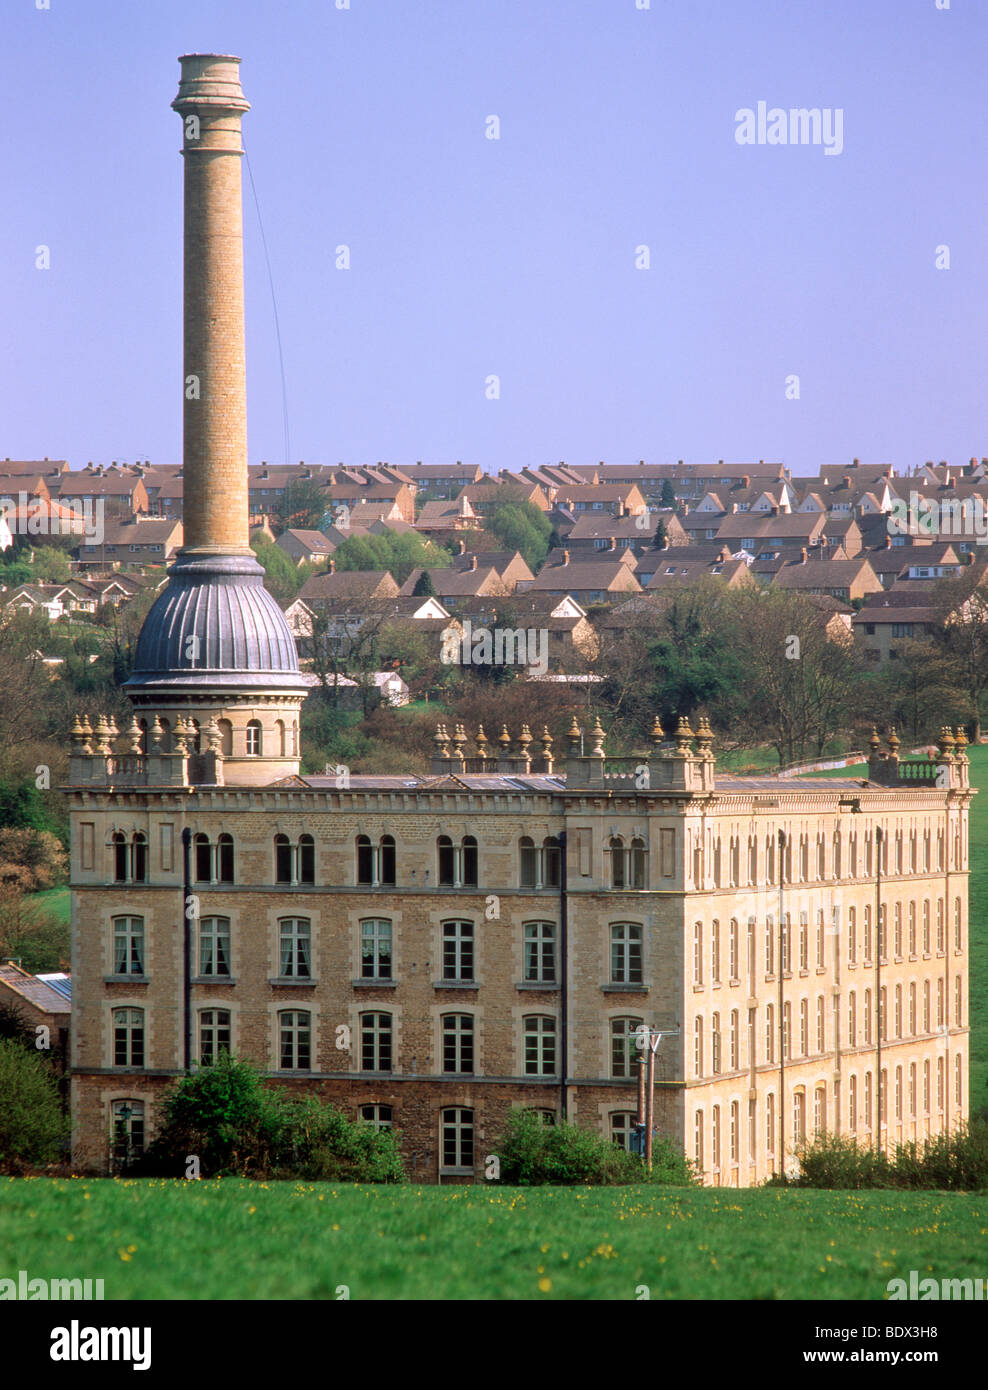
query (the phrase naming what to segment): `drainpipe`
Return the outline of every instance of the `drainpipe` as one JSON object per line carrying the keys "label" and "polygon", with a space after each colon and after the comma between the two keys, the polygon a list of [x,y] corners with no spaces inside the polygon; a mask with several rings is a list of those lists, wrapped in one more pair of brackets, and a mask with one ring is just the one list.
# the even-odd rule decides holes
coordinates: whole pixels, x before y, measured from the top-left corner
{"label": "drainpipe", "polygon": [[785,1097],[785,1050],[784,985],[785,940],[783,907],[784,903],[784,876],[786,840],[786,833],[781,828],[778,832],[779,868],[778,982],[779,1042],[780,1063],[779,1068],[779,1100],[777,1108],[778,1132],[778,1144],[777,1155],[780,1175],[784,1175]]}
{"label": "drainpipe", "polygon": [[560,1113],[563,1120],[567,1118],[568,1035],[568,956],[567,835],[565,829],[559,835],[560,849]]}
{"label": "drainpipe", "polygon": [[884,846],[884,833],[881,826],[876,826],[876,904],[875,909],[876,935],[875,994],[876,1016],[876,1073],[877,1107],[875,1135],[875,1149],[881,1149],[881,1132],[883,1105],[882,1070],[882,1027],[887,1022],[881,1002],[881,959],[883,946],[887,946],[887,930],[883,931],[881,911],[882,858]]}
{"label": "drainpipe", "polygon": [[192,942],[192,917],[190,913],[191,885],[191,846],[192,838],[190,829],[186,826],[182,832],[183,858],[183,895],[182,908],[183,930],[183,950],[184,1070],[187,1075],[191,1071],[192,1049],[191,970]]}

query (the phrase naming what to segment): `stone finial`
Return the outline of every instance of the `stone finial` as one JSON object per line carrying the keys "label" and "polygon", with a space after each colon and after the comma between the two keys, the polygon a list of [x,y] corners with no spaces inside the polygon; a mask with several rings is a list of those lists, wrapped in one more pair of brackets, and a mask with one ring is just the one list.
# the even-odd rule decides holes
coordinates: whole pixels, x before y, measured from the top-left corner
{"label": "stone finial", "polygon": [[76,712],[70,733],[70,736],[73,747],[76,751],[82,751],[82,746],[87,738],[81,722],[78,712]]}
{"label": "stone finial", "polygon": [[593,740],[593,746],[591,750],[591,756],[603,760],[605,756],[604,745],[605,732],[601,724],[599,714],[595,718],[593,729],[591,731],[591,736]]}
{"label": "stone finial", "polygon": [[681,714],[675,734],[677,752],[681,755],[688,754],[690,750],[690,745],[694,737],[694,733],[687,718]]}
{"label": "stone finial", "polygon": [[713,731],[706,716],[701,716],[698,722],[696,738],[699,754],[705,759],[712,758],[711,746],[713,741]]}
{"label": "stone finial", "polygon": [[657,713],[653,718],[653,720],[649,736],[651,744],[657,748],[664,739],[665,735]]}
{"label": "stone finial", "polygon": [[551,758],[552,754],[553,739],[548,729],[547,725],[543,725],[543,734],[540,737],[543,755],[547,760]]}
{"label": "stone finial", "polygon": [[207,732],[207,748],[210,753],[218,755],[222,755],[222,737],[220,731],[218,722],[213,715],[208,723]]}
{"label": "stone finial", "polygon": [[175,724],[173,738],[173,752],[183,757],[188,755],[188,738],[186,722],[178,715]]}
{"label": "stone finial", "polygon": [[88,716],[84,713],[81,718],[81,725],[83,736],[83,742],[81,746],[81,752],[87,755],[92,755],[94,751],[93,736],[93,731]]}
{"label": "stone finial", "polygon": [[880,746],[880,739],[876,728],[873,727],[872,733],[869,739],[869,747],[872,757],[877,756]]}
{"label": "stone finial", "polygon": [[105,715],[101,713],[97,719],[95,729],[95,752],[97,756],[106,757],[110,755],[110,727]]}
{"label": "stone finial", "polygon": [[142,752],[142,730],[137,720],[136,715],[133,715],[128,731],[128,736],[130,748],[130,752],[135,755],[140,755]]}
{"label": "stone finial", "polygon": [[498,742],[500,746],[502,755],[506,756],[510,753],[511,737],[507,729],[506,724],[503,724],[501,733],[498,737]]}
{"label": "stone finial", "polygon": [[113,742],[118,738],[120,732],[112,713],[111,713],[107,720],[108,735],[111,745],[111,752]]}
{"label": "stone finial", "polygon": [[898,750],[900,745],[900,741],[893,726],[890,730],[887,741],[890,755],[894,757],[898,757]]}
{"label": "stone finial", "polygon": [[451,755],[457,760],[462,761],[464,756],[464,749],[466,742],[466,735],[464,727],[461,723],[457,723],[454,728],[452,739],[453,750]]}
{"label": "stone finial", "polygon": [[444,746],[445,742],[444,733],[444,726],[437,722],[435,733],[432,740],[434,745],[436,757],[442,757],[444,754]]}
{"label": "stone finial", "polygon": [[488,741],[482,722],[478,727],[475,741],[478,757],[484,760],[489,756],[488,751]]}
{"label": "stone finial", "polygon": [[968,741],[965,730],[963,726],[957,726],[955,733],[955,750],[957,758],[963,758],[967,761],[966,749],[968,745]]}
{"label": "stone finial", "polygon": [[570,745],[570,751],[571,755],[575,755],[580,745],[582,733],[574,713],[567,735],[567,738]]}
{"label": "stone finial", "polygon": [[953,751],[955,744],[955,740],[950,727],[945,725],[941,727],[938,739],[940,754],[940,758],[944,761],[953,761]]}
{"label": "stone finial", "polygon": [[518,747],[520,755],[527,758],[529,755],[529,746],[532,742],[532,737],[528,723],[523,723],[520,734],[518,738]]}
{"label": "stone finial", "polygon": [[158,715],[156,714],[153,720],[150,732],[150,751],[159,755],[162,750],[164,738],[164,732]]}

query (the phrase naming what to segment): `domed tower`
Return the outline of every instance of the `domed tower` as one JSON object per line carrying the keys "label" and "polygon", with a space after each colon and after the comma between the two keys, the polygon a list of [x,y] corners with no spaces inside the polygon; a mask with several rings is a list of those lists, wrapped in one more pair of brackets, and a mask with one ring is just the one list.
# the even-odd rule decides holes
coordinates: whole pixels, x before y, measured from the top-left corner
{"label": "domed tower", "polygon": [[249,107],[239,81],[239,57],[193,53],[182,57],[179,92],[172,104],[183,120],[184,196],[184,395],[183,446],[184,544],[169,572],[169,583],[148,614],[138,641],[133,673],[125,685],[148,744],[167,752],[179,720],[187,733],[192,720],[192,752],[220,751],[226,784],[258,784],[299,771],[299,714],[308,686],[300,672],[294,639],[280,608],[263,585],[264,572],[249,546],[241,175],[241,119]]}

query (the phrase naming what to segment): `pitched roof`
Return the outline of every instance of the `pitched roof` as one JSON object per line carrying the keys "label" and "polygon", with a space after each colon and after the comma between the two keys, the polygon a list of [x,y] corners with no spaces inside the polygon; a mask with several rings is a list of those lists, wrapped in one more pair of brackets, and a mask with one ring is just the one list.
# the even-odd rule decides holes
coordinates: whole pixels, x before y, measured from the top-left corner
{"label": "pitched roof", "polygon": [[311,576],[302,587],[299,597],[308,604],[322,604],[336,600],[369,600],[396,597],[400,590],[389,571],[336,571]]}
{"label": "pitched roof", "polygon": [[62,992],[11,962],[0,964],[0,981],[34,1007],[46,1013],[69,1013],[71,1009],[71,999],[67,1000]]}

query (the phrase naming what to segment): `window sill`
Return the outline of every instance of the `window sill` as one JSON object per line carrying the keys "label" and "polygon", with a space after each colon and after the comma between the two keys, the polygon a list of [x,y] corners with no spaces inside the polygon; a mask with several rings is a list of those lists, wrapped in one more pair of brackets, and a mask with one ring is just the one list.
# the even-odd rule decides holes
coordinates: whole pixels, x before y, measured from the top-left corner
{"label": "window sill", "polygon": [[638,994],[647,994],[649,990],[649,986],[643,983],[616,983],[612,982],[601,986],[602,992],[606,994],[617,994],[621,993]]}
{"label": "window sill", "polygon": [[211,975],[193,976],[190,982],[193,985],[199,985],[203,986],[214,985],[235,985],[237,982],[236,978],[231,976]]}
{"label": "window sill", "polygon": [[517,982],[515,988],[519,990],[538,991],[558,991],[561,985],[557,982],[537,982],[525,981],[523,982]]}
{"label": "window sill", "polygon": [[440,1167],[439,1172],[439,1177],[474,1177],[476,1171],[471,1167],[458,1167],[454,1168]]}
{"label": "window sill", "polygon": [[296,977],[269,977],[268,981],[269,985],[276,987],[297,987],[310,988],[315,987],[318,983],[318,979],[314,977],[308,977],[304,978]]}
{"label": "window sill", "polygon": [[133,984],[144,985],[150,983],[151,976],[145,974],[139,975],[129,974],[110,974],[103,977],[104,984],[116,983],[125,984]]}
{"label": "window sill", "polygon": [[479,981],[468,981],[445,980],[441,981],[433,981],[433,988],[437,990],[445,989],[458,990],[478,990],[480,986]]}
{"label": "window sill", "polygon": [[351,982],[353,988],[396,988],[398,983],[396,979],[390,977],[386,978],[367,978],[353,979]]}

